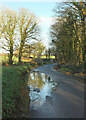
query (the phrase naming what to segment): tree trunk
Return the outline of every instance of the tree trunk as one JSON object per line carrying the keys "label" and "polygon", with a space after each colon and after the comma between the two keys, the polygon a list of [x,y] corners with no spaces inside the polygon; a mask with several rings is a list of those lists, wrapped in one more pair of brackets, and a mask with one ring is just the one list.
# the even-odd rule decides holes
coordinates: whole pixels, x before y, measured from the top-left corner
{"label": "tree trunk", "polygon": [[47,53],[46,55],[46,60],[47,58]]}
{"label": "tree trunk", "polygon": [[[83,43],[83,61],[85,61],[86,59],[85,60],[86,54],[86,41],[85,28],[86,27],[84,22],[83,25],[84,26],[82,26],[84,30],[83,29],[82,35],[83,33],[83,40],[84,38]],[[85,18],[83,18],[83,21],[85,22]]]}
{"label": "tree trunk", "polygon": [[57,52],[55,52],[55,61],[57,61]]}
{"label": "tree trunk", "polygon": [[34,57],[35,59],[35,55],[34,53]]}
{"label": "tree trunk", "polygon": [[22,54],[22,47],[21,45],[19,52],[19,62],[18,60],[19,64],[21,64],[21,60]]}
{"label": "tree trunk", "polygon": [[13,63],[12,59],[13,55],[13,41],[11,41],[10,50],[9,60],[9,64],[12,65]]}
{"label": "tree trunk", "polygon": [[19,64],[21,64],[21,55],[22,57],[21,51],[19,51]]}
{"label": "tree trunk", "polygon": [[29,59],[30,57],[30,51],[29,53]]}
{"label": "tree trunk", "polygon": [[19,64],[21,64],[22,61],[21,60],[23,47],[24,47],[24,39],[21,39],[20,47],[19,52],[19,62],[18,60]]}
{"label": "tree trunk", "polygon": [[9,59],[9,64],[12,65],[13,63],[12,59],[13,55],[13,48],[10,48],[10,52]]}

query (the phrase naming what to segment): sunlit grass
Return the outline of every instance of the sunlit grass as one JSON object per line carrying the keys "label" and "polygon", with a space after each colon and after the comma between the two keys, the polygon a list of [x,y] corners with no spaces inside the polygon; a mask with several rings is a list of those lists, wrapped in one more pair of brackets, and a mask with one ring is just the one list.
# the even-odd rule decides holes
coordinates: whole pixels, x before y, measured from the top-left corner
{"label": "sunlit grass", "polygon": [[[0,56],[0,62],[8,63],[7,62],[9,61],[9,57],[8,56],[4,54],[5,55]],[[24,57],[21,58],[22,62],[31,62],[32,60],[33,59],[34,59],[34,56],[32,55],[30,56],[33,58]],[[13,57],[13,64],[18,63],[18,57],[14,56]],[[47,57],[43,55],[39,57],[42,59],[49,59],[49,57],[45,58]],[[50,59],[55,59],[55,56],[50,56]],[[35,56],[35,58],[37,58],[37,56]]]}

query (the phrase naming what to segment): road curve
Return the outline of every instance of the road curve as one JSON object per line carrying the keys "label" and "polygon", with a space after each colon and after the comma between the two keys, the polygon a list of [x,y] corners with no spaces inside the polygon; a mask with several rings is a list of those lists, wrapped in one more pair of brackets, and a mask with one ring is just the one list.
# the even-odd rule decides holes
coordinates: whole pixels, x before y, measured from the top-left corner
{"label": "road curve", "polygon": [[46,101],[46,103],[40,108],[36,110],[30,110],[30,115],[29,113],[30,118],[84,118],[84,83],[81,82],[77,80],[77,79],[60,72],[53,70],[53,67],[57,64],[50,64],[46,65],[39,67],[33,70],[38,71],[39,71],[46,74],[50,75],[54,82],[55,81],[59,83],[59,86],[55,89],[57,90],[53,91],[52,96],[51,94],[52,100],[53,101]]}

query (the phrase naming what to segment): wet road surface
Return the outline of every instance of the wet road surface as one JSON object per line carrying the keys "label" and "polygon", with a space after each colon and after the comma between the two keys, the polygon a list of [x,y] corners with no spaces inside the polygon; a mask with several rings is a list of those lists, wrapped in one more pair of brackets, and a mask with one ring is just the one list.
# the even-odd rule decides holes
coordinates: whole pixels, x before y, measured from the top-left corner
{"label": "wet road surface", "polygon": [[37,68],[32,71],[38,71],[42,73],[44,73],[48,75],[52,78],[52,80],[58,83],[58,86],[56,88],[49,97],[48,96],[44,103],[40,106],[35,108],[35,109],[32,107],[30,107],[30,111],[29,116],[31,118],[84,118],[84,83],[77,80],[77,79],[60,72],[53,70],[53,67],[57,64],[47,64],[49,65],[45,65]]}

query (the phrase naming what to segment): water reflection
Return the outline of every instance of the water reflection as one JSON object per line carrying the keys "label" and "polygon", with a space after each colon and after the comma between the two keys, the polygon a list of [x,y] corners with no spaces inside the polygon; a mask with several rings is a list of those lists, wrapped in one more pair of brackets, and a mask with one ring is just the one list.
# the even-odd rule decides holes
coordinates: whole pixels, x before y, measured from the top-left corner
{"label": "water reflection", "polygon": [[57,84],[58,83],[53,82],[50,76],[46,75],[46,74],[35,71],[34,70],[31,74],[30,72],[28,83],[28,85],[30,89],[30,94],[29,94],[31,101],[30,105],[35,109],[35,108],[40,107],[43,103],[44,105],[44,103],[46,100],[47,96],[50,96],[53,90],[56,88]]}

